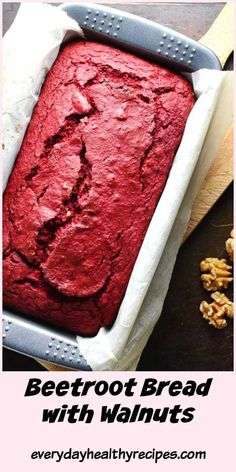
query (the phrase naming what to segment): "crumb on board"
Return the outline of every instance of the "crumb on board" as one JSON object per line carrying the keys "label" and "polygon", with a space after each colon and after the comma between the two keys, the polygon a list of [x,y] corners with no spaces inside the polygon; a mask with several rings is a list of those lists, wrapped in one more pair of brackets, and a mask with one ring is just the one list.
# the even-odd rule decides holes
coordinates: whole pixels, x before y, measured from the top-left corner
{"label": "crumb on board", "polygon": [[234,259],[234,231],[233,228],[230,234],[230,238],[226,240],[225,244],[226,250],[230,260],[233,261]]}

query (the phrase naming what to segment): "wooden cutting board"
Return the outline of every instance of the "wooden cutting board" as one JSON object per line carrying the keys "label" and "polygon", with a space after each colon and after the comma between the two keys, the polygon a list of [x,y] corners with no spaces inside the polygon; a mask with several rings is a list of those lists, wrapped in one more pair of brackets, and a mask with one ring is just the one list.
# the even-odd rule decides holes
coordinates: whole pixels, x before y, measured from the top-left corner
{"label": "wooden cutting board", "polygon": [[[188,227],[184,237],[184,242],[212,207],[233,180],[233,122],[223,140],[213,163],[207,174],[199,192],[193,204],[191,216]],[[233,26],[233,3],[229,2],[222,10],[209,30],[199,41],[199,42],[213,50],[219,58],[223,68],[229,56],[233,50],[234,43]]]}
{"label": "wooden cutting board", "polygon": [[[232,123],[223,140],[212,165],[207,174],[199,192],[195,199],[192,209],[191,216],[188,227],[184,237],[184,242],[212,207],[227,188],[233,179],[233,125]],[[222,67],[224,67],[226,61],[233,50],[234,39],[233,36],[233,3],[227,3],[209,30],[200,40],[200,42],[214,51],[220,60]],[[40,363],[47,369],[53,371],[63,371],[70,370],[65,368],[39,360]]]}
{"label": "wooden cutting board", "polygon": [[232,123],[224,138],[213,163],[209,170],[199,191],[193,203],[191,215],[187,230],[184,237],[184,242],[192,232],[216,202],[233,180],[233,123]]}

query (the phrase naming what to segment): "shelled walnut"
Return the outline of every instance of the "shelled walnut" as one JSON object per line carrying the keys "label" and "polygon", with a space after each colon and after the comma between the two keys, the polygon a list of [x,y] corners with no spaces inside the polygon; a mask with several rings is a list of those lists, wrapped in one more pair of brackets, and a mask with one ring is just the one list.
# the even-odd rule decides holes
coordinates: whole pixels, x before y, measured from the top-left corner
{"label": "shelled walnut", "polygon": [[204,288],[209,291],[214,291],[221,290],[224,288],[226,289],[231,281],[233,280],[232,275],[232,267],[226,263],[226,259],[211,258],[207,258],[200,263],[200,268],[202,272],[204,272],[201,276],[202,283]]}
{"label": "shelled walnut", "polygon": [[212,292],[211,297],[214,301],[210,304],[204,300],[200,305],[200,310],[202,313],[204,319],[208,320],[209,324],[214,326],[216,328],[220,329],[224,328],[227,324],[225,317],[233,318],[233,303],[223,294],[217,291],[213,293]]}
{"label": "shelled walnut", "polygon": [[227,253],[231,261],[235,260],[234,259],[234,230],[232,230],[230,234],[231,237],[230,238],[226,240],[225,245]]}

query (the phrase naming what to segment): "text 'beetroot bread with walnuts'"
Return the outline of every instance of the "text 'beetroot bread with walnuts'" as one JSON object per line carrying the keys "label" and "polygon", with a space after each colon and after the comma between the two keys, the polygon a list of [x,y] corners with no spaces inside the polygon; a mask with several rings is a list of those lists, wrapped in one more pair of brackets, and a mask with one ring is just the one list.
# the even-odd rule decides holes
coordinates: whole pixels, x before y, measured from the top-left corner
{"label": "text 'beetroot bread with walnuts'", "polygon": [[94,335],[101,326],[110,326],[115,319],[149,223],[165,184],[175,154],[182,136],[186,120],[194,102],[194,96],[190,85],[182,77],[130,54],[102,44],[84,41],[68,44],[60,53],[45,81],[38,103],[35,108],[6,190],[4,200],[4,299],[7,306],[30,317],[34,317],[76,333]]}

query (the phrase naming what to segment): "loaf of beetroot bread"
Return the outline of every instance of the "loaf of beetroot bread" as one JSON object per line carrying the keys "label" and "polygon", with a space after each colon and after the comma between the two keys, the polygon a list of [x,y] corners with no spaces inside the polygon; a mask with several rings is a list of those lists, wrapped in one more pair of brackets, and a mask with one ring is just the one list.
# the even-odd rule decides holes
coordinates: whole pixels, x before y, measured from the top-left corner
{"label": "loaf of beetroot bread", "polygon": [[13,310],[76,333],[94,335],[101,326],[110,327],[116,316],[147,228],[163,189],[175,154],[181,139],[187,117],[194,103],[194,95],[188,82],[178,75],[135,56],[103,44],[83,41],[69,44],[62,50],[47,77],[20,150],[4,196],[4,303]]}

